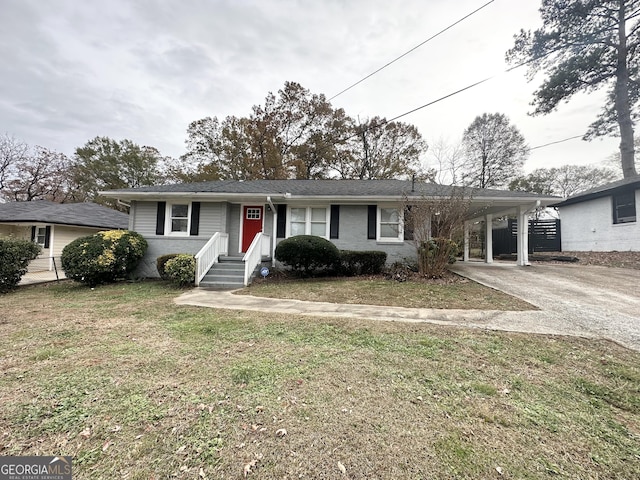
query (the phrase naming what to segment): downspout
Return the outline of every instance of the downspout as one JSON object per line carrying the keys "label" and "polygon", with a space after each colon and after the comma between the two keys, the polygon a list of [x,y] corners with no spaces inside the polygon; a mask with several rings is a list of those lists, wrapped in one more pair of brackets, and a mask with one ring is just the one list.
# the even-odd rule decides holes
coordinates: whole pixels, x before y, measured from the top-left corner
{"label": "downspout", "polygon": [[272,267],[276,266],[275,265],[275,253],[276,243],[277,227],[277,223],[278,217],[277,210],[272,201],[271,196],[267,196],[267,201],[270,207],[273,214],[272,234],[271,257]]}

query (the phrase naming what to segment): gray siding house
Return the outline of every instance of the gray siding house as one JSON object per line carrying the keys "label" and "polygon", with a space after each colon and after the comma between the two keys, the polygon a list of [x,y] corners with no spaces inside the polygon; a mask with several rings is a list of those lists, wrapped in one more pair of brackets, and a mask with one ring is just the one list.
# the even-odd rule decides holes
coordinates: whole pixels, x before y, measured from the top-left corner
{"label": "gray siding house", "polygon": [[[328,238],[340,249],[386,251],[389,263],[415,255],[415,248],[403,230],[403,207],[407,202],[434,198],[451,197],[458,187],[398,180],[257,180],[253,181],[216,181],[105,191],[100,194],[131,204],[129,228],[143,235],[150,245],[139,274],[150,277],[157,276],[155,261],[158,256],[167,253],[190,253],[196,255],[198,263],[197,284],[206,276],[210,267],[224,257],[241,257],[246,265],[245,284],[249,281],[254,268],[265,257],[272,258],[278,241],[302,233]],[[557,202],[558,198],[527,193],[484,189],[466,189],[463,193],[472,199],[468,223],[481,219],[491,224],[492,216],[513,213],[524,215],[534,208]],[[521,263],[527,264],[525,248]],[[491,261],[490,251],[486,261]]]}

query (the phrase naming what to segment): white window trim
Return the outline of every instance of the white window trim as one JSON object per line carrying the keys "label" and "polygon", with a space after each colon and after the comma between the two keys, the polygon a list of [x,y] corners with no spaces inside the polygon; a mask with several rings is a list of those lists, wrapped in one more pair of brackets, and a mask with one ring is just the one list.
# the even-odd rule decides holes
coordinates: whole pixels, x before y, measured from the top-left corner
{"label": "white window trim", "polygon": [[[404,243],[404,213],[402,209],[396,205],[378,205],[377,211],[376,230],[376,241],[381,244],[388,243]],[[398,225],[398,233],[397,237],[381,237],[381,209],[393,209],[397,211],[399,216]]]}
{"label": "white window trim", "polygon": [[[166,206],[165,219],[165,235],[170,236],[190,236],[192,206],[192,202],[175,202],[171,203],[167,202]],[[185,203],[188,207],[187,216],[187,227],[186,232],[171,232],[172,222],[172,206],[175,205],[185,205]]]}
{"label": "white window trim", "polygon": [[305,235],[311,235],[311,210],[325,208],[325,234],[319,236],[322,238],[329,239],[330,221],[330,207],[327,205],[299,206],[295,206],[288,205],[287,208],[286,237],[287,238],[291,237],[291,226],[292,220],[291,209],[306,209],[305,220]]}
{"label": "white window trim", "polygon": [[[36,225],[35,235],[34,242],[38,245],[44,250],[45,249],[46,239],[46,226],[44,225]],[[38,233],[40,229],[44,229],[44,239],[43,243],[38,242]]]}

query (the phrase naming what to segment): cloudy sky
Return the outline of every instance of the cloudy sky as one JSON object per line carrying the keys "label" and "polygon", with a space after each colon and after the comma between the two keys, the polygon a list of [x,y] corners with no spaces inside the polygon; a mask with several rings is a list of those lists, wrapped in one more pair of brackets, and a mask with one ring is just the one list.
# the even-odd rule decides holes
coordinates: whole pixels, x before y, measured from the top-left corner
{"label": "cloudy sky", "polygon": [[[206,116],[248,115],[252,105],[262,103],[267,92],[280,90],[286,81],[295,81],[313,92],[330,97],[489,1],[485,0],[108,0],[0,0],[3,24],[0,34],[0,133],[69,154],[95,136],[105,136],[157,147],[163,154],[177,157],[183,153],[188,123]],[[604,95],[580,96],[545,118],[527,116],[536,82],[527,83],[524,68],[505,74],[504,55],[519,29],[539,26],[538,0],[496,0],[476,14],[331,102],[353,116],[364,118],[376,115],[392,118],[487,77],[497,75],[493,80],[402,118],[406,122],[414,124],[431,144],[441,137],[455,142],[476,116],[486,112],[504,112],[522,132],[531,148],[584,133],[600,109]],[[587,142],[576,140],[532,151],[525,169],[572,164],[591,164],[605,161],[618,147],[617,138]]]}

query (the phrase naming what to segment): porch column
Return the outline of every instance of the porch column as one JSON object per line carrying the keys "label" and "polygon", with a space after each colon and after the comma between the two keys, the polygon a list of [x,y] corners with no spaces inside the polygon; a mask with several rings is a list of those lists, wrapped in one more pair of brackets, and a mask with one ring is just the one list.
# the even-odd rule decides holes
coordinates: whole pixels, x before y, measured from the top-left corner
{"label": "porch column", "polygon": [[272,228],[271,249],[271,266],[275,268],[275,251],[276,247],[277,227],[278,216],[277,213],[277,208],[271,206],[272,214],[272,220],[273,224]]}
{"label": "porch column", "polygon": [[528,211],[524,206],[518,207],[517,224],[517,266],[526,266],[530,265],[528,258]]}
{"label": "porch column", "polygon": [[469,228],[470,230],[470,223],[466,221],[464,223],[464,240],[463,257],[463,261],[468,263],[470,255],[469,254],[470,250],[469,245],[470,233]]}
{"label": "porch column", "polygon": [[54,239],[55,231],[55,225],[51,225],[50,231],[49,244],[50,248],[49,249],[49,271],[53,271],[54,269],[54,264],[55,260],[54,255],[54,249],[55,243]]}
{"label": "porch column", "polygon": [[485,214],[485,231],[486,247],[485,249],[486,253],[485,258],[485,263],[493,263],[492,233],[492,228],[493,214]]}

